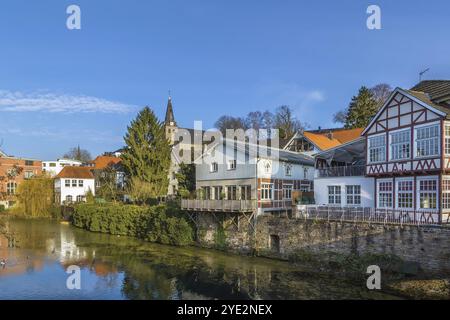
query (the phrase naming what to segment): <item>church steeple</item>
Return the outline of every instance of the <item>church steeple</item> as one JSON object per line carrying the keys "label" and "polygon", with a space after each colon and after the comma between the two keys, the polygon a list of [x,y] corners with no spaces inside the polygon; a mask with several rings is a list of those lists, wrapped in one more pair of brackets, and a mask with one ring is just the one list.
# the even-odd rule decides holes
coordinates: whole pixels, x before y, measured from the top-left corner
{"label": "church steeple", "polygon": [[168,126],[176,126],[176,124],[173,112],[172,101],[170,94],[169,92],[169,95],[166,112],[165,119],[165,125]]}

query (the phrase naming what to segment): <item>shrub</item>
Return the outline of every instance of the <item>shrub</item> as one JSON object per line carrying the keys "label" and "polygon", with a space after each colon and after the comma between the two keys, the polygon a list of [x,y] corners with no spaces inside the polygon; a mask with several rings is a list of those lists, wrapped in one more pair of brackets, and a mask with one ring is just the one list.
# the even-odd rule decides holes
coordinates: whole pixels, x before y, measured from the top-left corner
{"label": "shrub", "polygon": [[136,237],[147,241],[180,246],[189,245],[193,243],[193,229],[183,216],[174,207],[161,205],[157,206],[142,206],[118,204],[89,204],[83,203],[75,206],[75,211],[73,215],[73,225],[90,231],[97,232]]}

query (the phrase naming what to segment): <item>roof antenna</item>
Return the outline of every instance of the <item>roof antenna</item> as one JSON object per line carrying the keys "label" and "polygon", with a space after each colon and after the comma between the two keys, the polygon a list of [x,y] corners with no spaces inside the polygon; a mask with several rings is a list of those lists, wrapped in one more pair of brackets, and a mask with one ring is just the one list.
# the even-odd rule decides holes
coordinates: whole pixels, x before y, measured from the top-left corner
{"label": "roof antenna", "polygon": [[422,80],[422,78],[423,74],[424,74],[430,70],[430,68],[428,68],[424,70],[419,73],[419,82],[423,81]]}

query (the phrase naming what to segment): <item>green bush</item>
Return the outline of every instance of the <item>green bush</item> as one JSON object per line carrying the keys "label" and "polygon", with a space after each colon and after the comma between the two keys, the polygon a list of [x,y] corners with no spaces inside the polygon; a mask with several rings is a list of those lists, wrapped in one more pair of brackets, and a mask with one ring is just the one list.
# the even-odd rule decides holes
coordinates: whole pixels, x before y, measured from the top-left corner
{"label": "green bush", "polygon": [[193,229],[183,216],[174,207],[161,205],[157,206],[141,206],[117,204],[77,204],[72,219],[73,225],[90,231],[97,232],[136,237],[147,241],[180,246],[189,245],[193,243]]}

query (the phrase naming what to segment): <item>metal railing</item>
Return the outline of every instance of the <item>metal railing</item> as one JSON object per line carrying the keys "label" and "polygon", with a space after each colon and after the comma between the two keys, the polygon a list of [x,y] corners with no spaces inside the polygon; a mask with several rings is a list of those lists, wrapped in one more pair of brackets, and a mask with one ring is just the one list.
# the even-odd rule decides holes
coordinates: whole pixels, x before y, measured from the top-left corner
{"label": "metal railing", "polygon": [[366,167],[365,165],[356,165],[354,166],[344,166],[332,167],[317,169],[316,172],[316,176],[317,178],[326,177],[337,177],[358,176],[364,176]]}
{"label": "metal railing", "polygon": [[181,210],[198,211],[212,211],[235,212],[250,212],[256,209],[256,200],[209,200],[187,199],[181,199]]}
{"label": "metal railing", "polygon": [[379,209],[364,207],[345,207],[323,206],[307,206],[302,210],[297,210],[295,217],[301,219],[336,221],[345,222],[358,222],[383,224],[404,225],[425,225],[450,224],[450,214],[445,214],[441,215],[438,210],[414,210]]}

